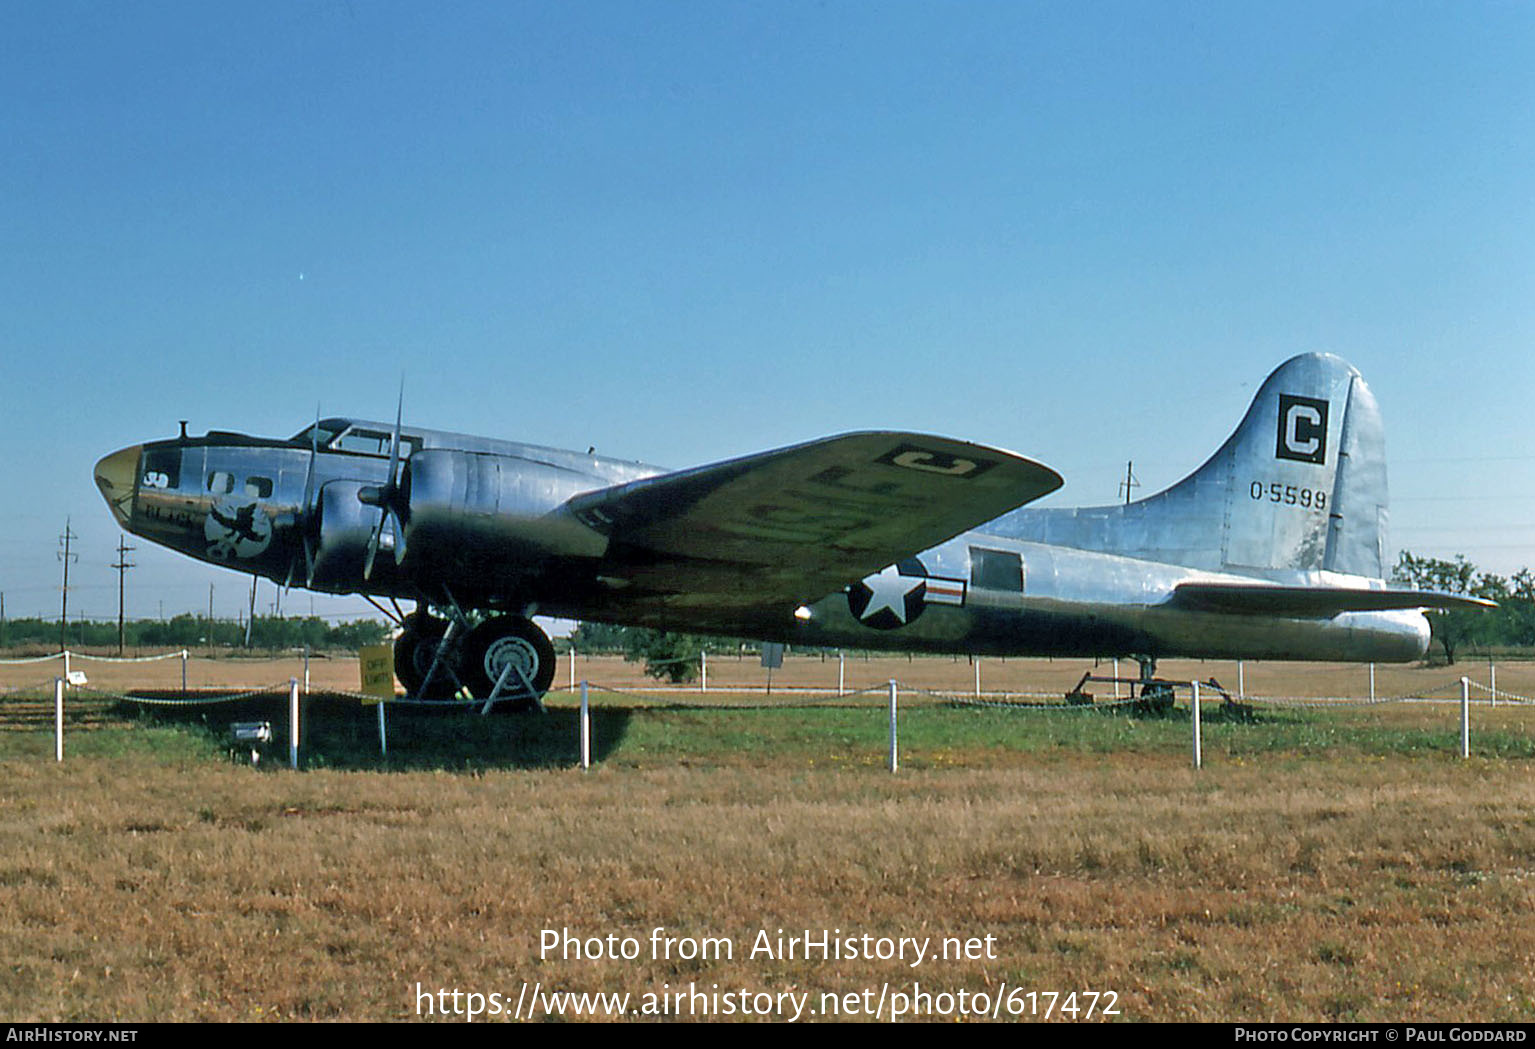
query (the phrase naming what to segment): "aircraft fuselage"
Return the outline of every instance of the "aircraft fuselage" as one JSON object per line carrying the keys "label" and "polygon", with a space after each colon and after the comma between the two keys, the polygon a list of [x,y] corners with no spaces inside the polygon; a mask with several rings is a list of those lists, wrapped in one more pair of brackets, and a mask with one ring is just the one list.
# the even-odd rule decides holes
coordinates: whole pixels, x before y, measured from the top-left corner
{"label": "aircraft fuselage", "polygon": [[[557,616],[813,645],[997,655],[1121,656],[1406,661],[1422,657],[1428,642],[1429,624],[1417,610],[1346,612],[1321,618],[1190,611],[1168,603],[1178,585],[1188,582],[1249,577],[1025,540],[977,528],[830,594],[805,594],[801,603],[710,602],[687,590],[631,581],[629,566],[612,559],[609,540],[560,510],[575,495],[666,473],[660,468],[600,456],[414,429],[404,441],[414,464],[409,550],[398,563],[387,548],[366,579],[363,568],[378,513],[365,494],[388,483],[388,446],[349,451],[311,447],[302,436],[286,441],[220,434],[152,442],[117,452],[98,465],[98,479],[121,525],[136,535],[207,562],[326,592],[353,592],[494,610],[536,611]],[[379,433],[382,425],[333,420],[330,429]],[[1011,531],[1031,510],[1010,514]],[[447,457],[436,472],[428,469],[434,456]],[[1339,576],[1320,583],[1362,582]]]}

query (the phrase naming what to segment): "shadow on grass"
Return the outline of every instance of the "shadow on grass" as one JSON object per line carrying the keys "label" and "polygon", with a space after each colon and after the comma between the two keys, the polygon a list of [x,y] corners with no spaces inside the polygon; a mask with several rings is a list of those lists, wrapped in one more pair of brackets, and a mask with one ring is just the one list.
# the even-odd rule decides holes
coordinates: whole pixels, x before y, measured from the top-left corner
{"label": "shadow on grass", "polygon": [[[458,706],[439,710],[426,707],[391,705],[386,708],[387,758],[381,755],[377,708],[347,697],[316,693],[300,700],[301,766],[308,768],[391,771],[559,768],[580,764],[579,711],[553,708],[547,712],[480,714],[477,707]],[[264,749],[264,762],[285,766],[288,758],[288,698],[284,695],[264,695],[217,704],[156,705],[119,702],[118,713],[156,724],[197,727],[206,733],[213,751],[245,751],[231,743],[231,727],[234,722],[269,721],[273,739]],[[592,709],[592,761],[596,765],[621,749],[631,723],[629,710]],[[147,699],[177,699],[180,693],[144,694]]]}

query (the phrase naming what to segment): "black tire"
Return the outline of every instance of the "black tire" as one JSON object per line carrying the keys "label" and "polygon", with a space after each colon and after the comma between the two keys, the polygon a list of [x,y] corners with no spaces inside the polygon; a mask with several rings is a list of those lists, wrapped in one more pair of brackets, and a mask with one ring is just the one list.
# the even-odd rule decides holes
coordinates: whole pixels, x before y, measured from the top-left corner
{"label": "black tire", "polygon": [[447,622],[443,619],[432,615],[428,612],[419,610],[405,616],[401,623],[402,630],[407,633],[414,633],[420,636],[436,638],[441,638],[446,632]]}
{"label": "black tire", "polygon": [[441,631],[425,635],[408,628],[394,643],[394,671],[409,697],[414,699],[447,700],[454,698],[457,688],[449,665],[444,660],[438,667],[429,684],[424,684],[426,676],[430,670],[443,635]]}
{"label": "black tire", "polygon": [[453,675],[445,664],[439,665],[423,695],[423,684],[432,667],[438,644],[446,633],[448,623],[418,606],[418,610],[405,617],[402,622],[403,632],[395,644],[394,663],[396,676],[405,688],[408,696],[418,699],[448,700],[453,698],[458,689]]}
{"label": "black tire", "polygon": [[1135,709],[1141,713],[1155,715],[1166,715],[1174,709],[1175,701],[1175,692],[1173,686],[1160,682],[1144,684]]}
{"label": "black tire", "polygon": [[[472,630],[464,641],[461,673],[465,683],[476,698],[489,698],[501,673],[510,663],[521,671],[514,670],[507,680],[503,691],[520,707],[533,707],[549,689],[555,673],[556,655],[547,635],[528,619],[517,616],[499,616],[488,620]],[[524,676],[531,682],[535,694],[529,696],[523,689]]]}

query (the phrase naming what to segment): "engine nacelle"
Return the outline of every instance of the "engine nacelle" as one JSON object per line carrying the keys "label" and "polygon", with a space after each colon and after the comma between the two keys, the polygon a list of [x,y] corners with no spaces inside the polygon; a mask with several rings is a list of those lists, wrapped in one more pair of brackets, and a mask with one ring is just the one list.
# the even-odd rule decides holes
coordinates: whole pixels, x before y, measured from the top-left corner
{"label": "engine nacelle", "polygon": [[427,448],[414,454],[409,461],[404,482],[406,566],[414,571],[430,559],[436,567],[507,574],[549,556],[598,557],[605,552],[608,539],[559,509],[571,496],[605,486],[608,482],[588,474],[525,457]]}
{"label": "engine nacelle", "polygon": [[316,524],[311,539],[314,562],[312,584],[315,588],[330,590],[351,590],[361,582],[368,541],[378,519],[378,510],[363,503],[358,496],[366,485],[360,481],[336,480],[325,484],[319,489]]}

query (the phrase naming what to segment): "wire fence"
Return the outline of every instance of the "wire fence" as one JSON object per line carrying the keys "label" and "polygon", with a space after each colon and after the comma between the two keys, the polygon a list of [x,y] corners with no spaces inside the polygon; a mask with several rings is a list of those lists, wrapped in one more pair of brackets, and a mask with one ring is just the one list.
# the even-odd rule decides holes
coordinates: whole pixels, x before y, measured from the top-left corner
{"label": "wire fence", "polygon": [[77,686],[72,690],[79,695],[89,696],[101,701],[135,704],[148,707],[203,707],[242,702],[261,696],[272,695],[286,695],[291,687],[289,682],[284,681],[235,693],[210,695],[203,693],[175,697],[145,695],[141,693],[113,691],[86,686]]}
{"label": "wire fence", "polygon": [[[941,659],[919,666],[916,678],[848,688],[843,658],[835,659],[836,687],[775,684],[770,666],[763,682],[710,687],[706,678],[696,684],[639,684],[584,680],[577,686],[573,661],[569,687],[553,689],[544,697],[552,707],[567,711],[579,700],[583,727],[583,768],[591,729],[587,709],[593,698],[608,709],[724,712],[793,709],[890,708],[890,768],[896,768],[896,710],[947,707],[1070,717],[1086,713],[1121,714],[1131,711],[1184,709],[1191,723],[1195,767],[1201,765],[1201,712],[1238,709],[1248,716],[1258,708],[1328,710],[1381,708],[1392,704],[1460,702],[1461,756],[1470,756],[1470,706],[1529,707],[1535,698],[1497,686],[1497,668],[1488,664],[1488,684],[1465,677],[1377,695],[1375,667],[1369,667],[1369,696],[1246,693],[1240,663],[1235,693],[1214,681],[1138,681],[1115,677],[1097,677],[1090,669],[1070,692],[981,688],[981,661],[973,661],[968,687],[934,687],[930,679],[944,668]],[[68,651],[0,661],[0,666],[35,672],[57,663],[59,672],[0,685],[0,728],[36,730],[52,721],[62,761],[64,722],[100,728],[122,714],[112,708],[213,710],[265,699],[289,698],[291,726],[299,725],[300,696],[376,706],[380,752],[386,754],[386,709],[489,714],[498,704],[464,695],[448,700],[376,695],[327,682],[312,692],[309,687],[309,652],[303,653],[303,674],[267,684],[188,688],[187,667],[195,658],[185,649],[143,656],[121,657]],[[140,665],[173,660],[181,661],[180,686],[112,687],[114,674],[120,682],[125,671],[101,672],[107,683],[89,681],[81,664]],[[298,767],[298,728],[289,727],[292,767]],[[1113,686],[1113,697],[1082,692],[1087,683]],[[264,661],[297,667],[298,652]],[[1348,668],[1330,667],[1333,684],[1348,680]],[[797,667],[802,683],[814,664],[803,657]],[[1527,665],[1509,674],[1508,681],[1530,678]],[[240,673],[263,661],[245,659],[237,664]],[[700,654],[697,669],[707,674],[708,656]],[[621,666],[587,657],[587,666]],[[234,661],[199,659],[195,661],[230,666]],[[1296,689],[1305,690],[1304,675],[1295,675]]]}
{"label": "wire fence", "polygon": [[[871,660],[859,651],[793,655],[780,670],[758,666],[756,660],[705,652],[641,665],[614,655],[569,652],[561,656],[563,692],[575,692],[578,677],[598,681],[637,698],[660,697],[673,706],[687,697],[756,697],[776,705],[785,699],[817,703],[883,688],[888,677],[898,677],[902,690],[981,706],[1031,707],[1076,706],[1062,689],[1041,689],[1029,679],[1070,676],[1074,664],[1094,675],[1109,666],[1109,661],[1029,660],[994,657],[919,657],[914,661],[893,655]],[[132,667],[180,661],[179,685],[183,690],[244,692],[264,664],[300,679],[308,694],[311,662],[322,672],[314,690],[340,694],[350,691],[337,678],[356,674],[353,655],[330,656],[299,649],[257,657],[231,653],[216,655],[175,648],[161,653],[123,657],[72,650],[0,660],[0,696],[34,687],[34,679],[7,672],[63,661],[67,677],[76,671],[104,679],[120,693],[134,695],[141,686],[160,689],[177,684],[176,668],[148,672],[140,680],[124,680]],[[1183,675],[1202,677],[1223,665],[1220,675],[1237,686],[1223,688],[1211,677],[1205,684],[1250,704],[1311,705],[1366,704],[1449,695],[1459,686],[1457,679],[1402,689],[1404,668],[1383,666],[1379,693],[1374,665],[1261,663],[1245,665],[1190,662]],[[1501,668],[1490,662],[1465,664],[1481,679],[1470,682],[1479,702],[1531,703],[1530,696],[1498,684],[1500,671],[1506,671],[1505,684],[1524,684],[1526,692],[1535,692],[1535,664],[1512,662]],[[688,665],[694,677],[683,682],[648,681],[651,671]],[[1126,697],[1116,683],[1112,705],[1107,694],[1093,697],[1096,708],[1125,703]],[[1092,678],[1129,684],[1114,661],[1114,678]],[[870,670],[879,674],[878,683],[869,684]],[[420,701],[435,708],[441,701]]]}
{"label": "wire fence", "polygon": [[[884,702],[889,683],[842,690],[786,689],[766,694],[760,689],[720,689],[709,692],[715,699],[704,699],[699,692],[682,688],[634,687],[587,681],[590,693],[624,699],[640,707],[699,710],[804,708]],[[1146,703],[1144,697],[1074,697],[1072,693],[1007,691],[977,693],[968,690],[935,689],[894,680],[903,702],[922,701],[953,706],[1031,712],[1085,712],[1129,709]],[[1378,707],[1401,703],[1457,701],[1462,684],[1448,682],[1438,686],[1373,698],[1342,696],[1231,695],[1213,691],[1203,682],[1205,704],[1329,709]],[[226,690],[202,687],[178,696],[158,695],[164,689],[110,689],[84,684],[69,684],[70,693],[103,701],[167,707],[211,706],[239,702],[265,695],[286,695],[291,684],[286,679],[264,685]],[[424,699],[401,694],[389,697],[344,688],[326,687],[311,693],[368,704],[383,702],[396,707],[438,710],[482,710],[487,700],[477,698]],[[1535,698],[1468,680],[1467,685],[1480,704],[1535,705]],[[55,677],[47,676],[12,685],[0,685],[0,699],[10,696],[41,696],[51,692]],[[555,686],[543,698],[575,697],[580,690]],[[1183,690],[1189,683],[1170,682]],[[727,701],[723,697],[755,697]]]}

